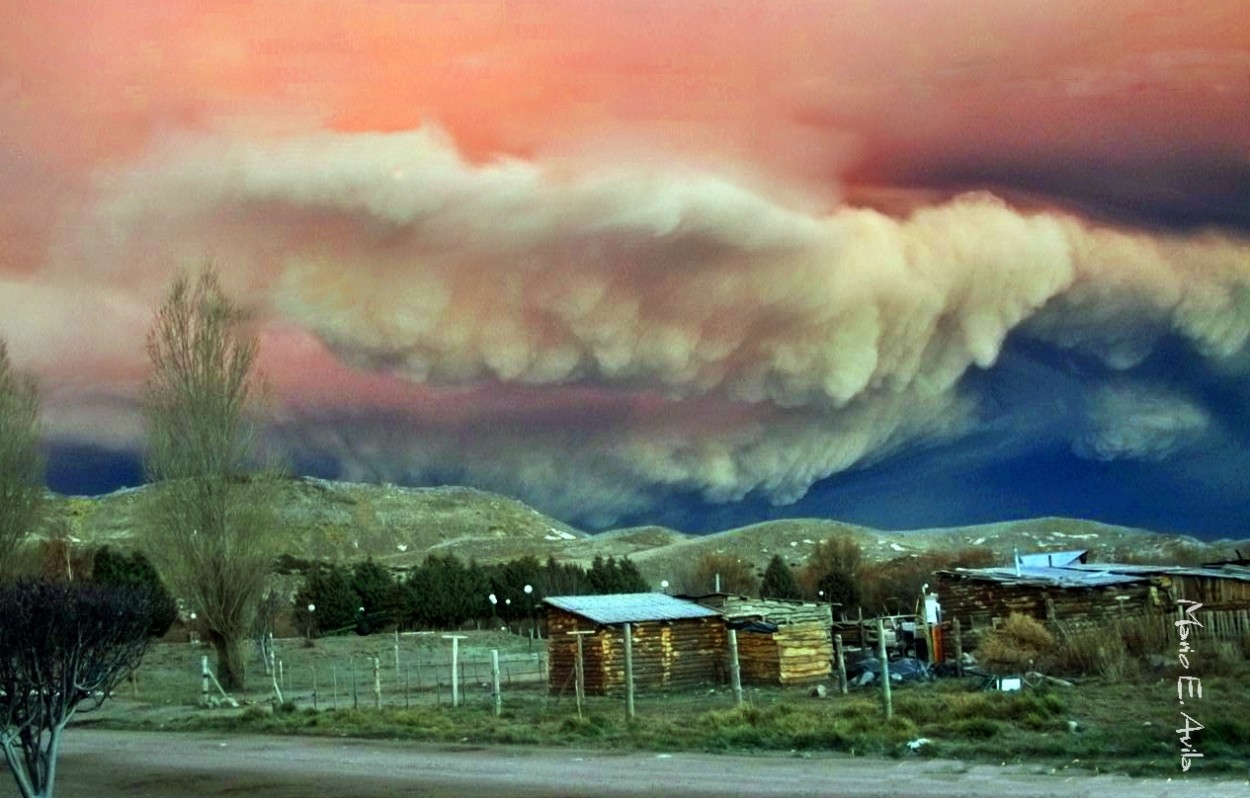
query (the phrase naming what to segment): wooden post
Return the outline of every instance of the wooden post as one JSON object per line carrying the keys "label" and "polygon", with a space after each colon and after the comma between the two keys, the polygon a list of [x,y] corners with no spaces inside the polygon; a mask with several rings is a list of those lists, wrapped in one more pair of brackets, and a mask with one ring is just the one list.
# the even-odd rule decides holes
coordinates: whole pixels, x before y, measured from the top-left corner
{"label": "wooden post", "polygon": [[730,668],[731,684],[735,700],[736,706],[741,707],[743,703],[743,693],[741,681],[740,667],[736,629],[728,629],[728,635],[730,662]]}
{"label": "wooden post", "polygon": [[842,638],[841,634],[834,635],[835,654],[838,679],[839,692],[844,695],[848,693],[848,686],[846,664]]}
{"label": "wooden post", "polygon": [[575,637],[576,643],[575,676],[575,695],[579,719],[582,718],[582,709],[585,696],[585,686],[583,636],[594,634],[594,631],[575,631],[570,633]]}
{"label": "wooden post", "polygon": [[497,649],[493,649],[491,653],[492,692],[494,715],[497,717],[501,715],[502,705],[500,682],[499,653]]}
{"label": "wooden post", "polygon": [[354,657],[350,659],[351,665],[352,693],[353,709],[359,709],[358,694],[358,690],[356,669]]}
{"label": "wooden post", "polygon": [[963,646],[960,620],[957,618],[952,620],[952,628],[955,663],[955,673],[958,678],[964,677],[963,664]]}
{"label": "wooden post", "polygon": [[860,637],[860,647],[866,650],[869,650],[869,641],[863,616],[862,607],[857,608],[858,616],[858,629]]}
{"label": "wooden post", "polygon": [[337,711],[337,665],[333,663],[332,668],[332,708]]}
{"label": "wooden post", "polygon": [[635,703],[632,654],[632,626],[631,622],[624,622],[623,627],[624,643],[626,702],[626,720],[632,722],[635,718]]}
{"label": "wooden post", "polygon": [[878,652],[881,666],[882,692],[885,708],[885,714],[887,721],[892,719],[893,713],[891,688],[887,652],[884,631],[884,625],[882,619],[878,618],[876,623],[879,640]]}
{"label": "wooden post", "polygon": [[315,665],[312,670],[312,701],[314,710],[318,710],[317,680]]}
{"label": "wooden post", "polygon": [[411,670],[411,666],[408,666],[405,671],[404,690],[404,695],[405,709],[410,709],[410,690]]}
{"label": "wooden post", "polygon": [[452,699],[452,703],[453,707],[459,707],[459,682],[458,641],[466,636],[460,635],[443,635],[443,639],[451,639],[452,645],[451,677]]}
{"label": "wooden post", "polygon": [[396,685],[397,689],[400,687],[401,672],[400,653],[400,642],[398,629],[395,630],[394,637],[394,652]]}
{"label": "wooden post", "polygon": [[375,701],[375,709],[381,709],[380,665],[379,658],[373,657],[373,689]]}

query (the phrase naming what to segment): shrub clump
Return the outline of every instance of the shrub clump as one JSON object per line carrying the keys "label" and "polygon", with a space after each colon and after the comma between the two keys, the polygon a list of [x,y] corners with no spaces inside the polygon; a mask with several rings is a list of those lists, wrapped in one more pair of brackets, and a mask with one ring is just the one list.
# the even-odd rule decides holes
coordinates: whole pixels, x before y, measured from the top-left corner
{"label": "shrub clump", "polygon": [[991,667],[1018,670],[1028,667],[1055,650],[1055,638],[1040,621],[1019,613],[1012,613],[1001,626],[985,635],[977,651],[977,658]]}

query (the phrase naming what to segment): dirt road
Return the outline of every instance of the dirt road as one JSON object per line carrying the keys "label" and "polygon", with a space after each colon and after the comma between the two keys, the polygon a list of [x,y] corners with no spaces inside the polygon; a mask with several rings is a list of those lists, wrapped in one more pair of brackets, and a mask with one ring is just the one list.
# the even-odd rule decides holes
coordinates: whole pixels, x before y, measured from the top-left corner
{"label": "dirt road", "polygon": [[1243,782],[1149,780],[1036,774],[1027,768],[982,766],[915,759],[898,762],[827,755],[808,758],[677,753],[672,755],[505,747],[478,748],[339,739],[191,735],[71,729],[64,740],[57,794],[63,798],[250,796],[284,798],[424,796],[430,798],[521,798],[672,796],[707,798],[731,796],[806,798],[907,796],[911,798],[1003,798],[1093,796],[1136,798],[1187,795],[1217,798],[1250,796],[1250,786]]}

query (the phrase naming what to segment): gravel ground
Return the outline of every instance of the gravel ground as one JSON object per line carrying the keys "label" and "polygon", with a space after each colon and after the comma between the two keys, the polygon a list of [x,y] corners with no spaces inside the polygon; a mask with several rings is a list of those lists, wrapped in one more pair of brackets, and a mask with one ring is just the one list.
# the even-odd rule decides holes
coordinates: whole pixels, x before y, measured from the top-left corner
{"label": "gravel ground", "polygon": [[504,747],[466,747],[340,739],[205,735],[71,729],[64,739],[57,795],[66,798],[249,796],[316,798],[320,796],[462,798],[524,798],[572,796],[607,798],[677,796],[697,798],[732,796],[814,798],[907,796],[911,798],[1053,798],[1073,796],[1144,798],[1185,795],[1217,798],[1250,796],[1246,781],[1138,779],[1117,776],[1049,775],[1028,767],[973,765],[933,760],[879,760],[830,755],[813,757],[635,753]]}

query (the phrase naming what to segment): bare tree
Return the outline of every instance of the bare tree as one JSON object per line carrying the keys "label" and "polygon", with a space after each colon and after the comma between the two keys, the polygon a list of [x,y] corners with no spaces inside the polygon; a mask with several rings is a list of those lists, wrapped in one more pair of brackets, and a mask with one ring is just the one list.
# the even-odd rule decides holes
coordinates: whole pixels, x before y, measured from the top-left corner
{"label": "bare tree", "polygon": [[39,451],[38,396],[33,378],[16,372],[11,364],[6,343],[0,339],[0,581],[12,577],[17,568],[17,558],[24,539],[41,521],[44,504],[43,461]]}
{"label": "bare tree", "polygon": [[707,552],[678,572],[675,579],[675,587],[679,592],[691,595],[702,595],[718,590],[726,593],[755,595],[758,589],[758,580],[751,564],[739,558],[726,554]]}
{"label": "bare tree", "polygon": [[208,268],[192,281],[184,275],[176,279],[149,332],[147,347],[154,370],[147,384],[144,404],[148,428],[147,475],[154,485],[144,536],[148,555],[176,595],[192,604],[217,654],[218,679],[226,689],[241,689],[244,678],[243,651],[259,605],[266,592],[281,535],[273,509],[278,472],[258,465],[256,414],[262,404],[260,388],[252,374],[257,351],[257,339],[247,332],[247,313],[223,293],[215,272]]}
{"label": "bare tree", "polygon": [[78,711],[97,708],[121,680],[137,668],[148,645],[153,603],[147,590],[108,588],[91,585],[27,580],[0,586],[0,745],[23,798],[49,798],[53,793],[62,731]]}

